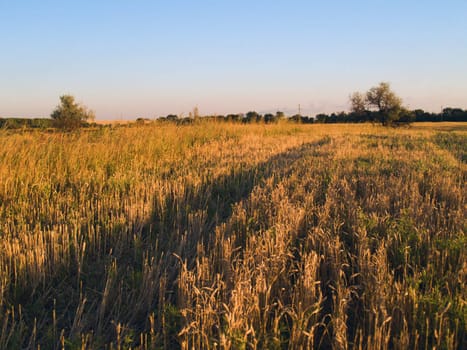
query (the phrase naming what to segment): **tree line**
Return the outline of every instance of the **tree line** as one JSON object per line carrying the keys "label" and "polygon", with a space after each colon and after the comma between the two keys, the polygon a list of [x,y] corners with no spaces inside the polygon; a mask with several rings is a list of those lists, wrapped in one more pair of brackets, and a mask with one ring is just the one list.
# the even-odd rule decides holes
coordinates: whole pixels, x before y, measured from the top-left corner
{"label": "tree line", "polygon": [[[467,122],[467,110],[459,108],[446,107],[439,113],[427,112],[421,109],[410,110],[402,105],[402,99],[391,90],[389,83],[381,82],[378,86],[372,87],[365,93],[357,92],[352,93],[349,98],[350,112],[343,112],[328,114],[321,113],[312,117],[299,114],[288,116],[283,112],[261,114],[255,111],[244,113],[221,115],[200,116],[197,106],[185,117],[172,114],[154,119],[137,118],[135,123],[158,122],[169,122],[179,124],[190,124],[201,120],[212,120],[220,122],[229,122],[249,124],[254,123],[262,123],[266,124],[275,123],[284,120],[295,123],[309,124],[314,123],[363,123],[367,122],[378,123],[387,126],[392,126],[417,122],[439,122],[443,121],[456,122]],[[14,129],[25,128],[37,128],[42,129],[55,128],[63,130],[72,130],[82,127],[97,126],[93,121],[95,117],[93,112],[83,105],[76,103],[74,97],[70,95],[62,95],[60,99],[60,103],[51,114],[50,118],[0,118],[0,128]]]}
{"label": "tree line", "polygon": [[[245,114],[241,113],[235,114],[203,116],[198,118],[205,120],[211,120],[219,122],[231,122],[248,124],[255,123],[277,123],[282,120],[294,123],[310,124],[317,123],[352,123],[379,122],[380,118],[378,112],[370,111],[360,114],[352,112],[343,112],[327,114],[322,113],[318,114],[313,117],[296,114],[292,116],[287,116],[281,112],[273,114],[262,114],[252,111]],[[392,124],[419,122],[467,122],[467,110],[456,108],[446,107],[440,113],[427,112],[422,109],[408,110],[402,115],[398,121]],[[20,129],[24,128],[41,129],[59,128],[52,118],[0,118],[0,128],[9,129]],[[170,113],[169,115],[155,119],[140,118],[136,119],[136,123],[153,122],[170,122],[182,125],[195,123],[196,119],[188,117],[181,117]],[[82,127],[93,127],[99,125],[91,122],[84,122],[79,125]]]}

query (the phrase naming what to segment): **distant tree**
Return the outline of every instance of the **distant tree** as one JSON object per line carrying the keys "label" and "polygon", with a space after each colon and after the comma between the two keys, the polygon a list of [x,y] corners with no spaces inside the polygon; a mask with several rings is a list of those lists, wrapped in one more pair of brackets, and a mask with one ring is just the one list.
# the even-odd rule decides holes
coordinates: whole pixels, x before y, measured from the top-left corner
{"label": "distant tree", "polygon": [[447,121],[467,121],[467,111],[463,110],[460,108],[455,108],[447,107],[442,110],[441,116],[442,120]]}
{"label": "distant tree", "polygon": [[276,119],[274,115],[270,113],[268,113],[264,115],[264,119],[265,123],[272,123],[276,121]]}
{"label": "distant tree", "polygon": [[334,111],[329,117],[326,122],[327,123],[337,123],[338,119],[338,117],[336,113]]}
{"label": "distant tree", "polygon": [[373,87],[368,90],[365,95],[358,92],[351,94],[350,97],[351,111],[356,115],[364,116],[368,114],[380,121],[384,125],[389,125],[396,121],[401,117],[403,110],[401,98],[396,95],[391,89],[389,83],[385,82],[381,82],[378,86]]}
{"label": "distant tree", "polygon": [[415,112],[402,107],[399,113],[399,118],[395,122],[399,124],[409,124],[415,121],[416,121],[416,116]]}
{"label": "distant tree", "polygon": [[173,121],[173,122],[178,120],[179,119],[177,115],[171,114],[170,114],[166,116],[166,120],[169,121]]}
{"label": "distant tree", "polygon": [[21,118],[6,118],[2,126],[3,127],[7,129],[17,129],[27,127],[27,126]]}
{"label": "distant tree", "polygon": [[429,121],[431,116],[430,114],[426,112],[422,109],[415,109],[413,112],[415,117],[415,121],[419,122],[420,121]]}
{"label": "distant tree", "polygon": [[300,114],[296,114],[292,116],[288,119],[292,122],[297,123],[301,123],[302,121],[302,116]]}
{"label": "distant tree", "polygon": [[329,116],[327,114],[321,113],[315,116],[316,121],[319,123],[326,123],[329,118]]}
{"label": "distant tree", "polygon": [[242,121],[240,120],[244,117],[242,115],[238,114],[229,114],[225,117],[226,121],[230,121],[235,122]]}
{"label": "distant tree", "polygon": [[359,92],[353,92],[355,93],[351,94],[349,98],[351,106],[351,112],[355,113],[357,115],[364,115],[366,111],[366,100],[365,95]]}
{"label": "distant tree", "polygon": [[308,116],[304,116],[300,115],[301,123],[306,124],[310,124],[314,123],[314,118]]}
{"label": "distant tree", "polygon": [[384,125],[388,125],[395,121],[399,119],[402,108],[402,102],[401,98],[396,95],[390,88],[389,83],[381,82],[378,86],[370,88],[370,89],[366,94],[366,101],[370,108],[377,109],[381,123]]}
{"label": "distant tree", "polygon": [[75,102],[74,96],[68,95],[64,95],[60,97],[60,103],[52,113],[51,117],[53,121],[53,125],[58,128],[65,130],[73,130],[78,128],[84,125],[88,121],[94,120],[95,116],[93,112],[86,107]]}
{"label": "distant tree", "polygon": [[52,122],[50,119],[46,118],[33,118],[35,119],[31,119],[31,127],[33,128],[37,128],[44,129],[52,127]]}
{"label": "distant tree", "polygon": [[244,122],[249,123],[261,121],[262,117],[262,116],[255,111],[249,111],[246,115],[244,119]]}
{"label": "distant tree", "polygon": [[285,118],[285,113],[281,111],[277,111],[276,114],[277,121],[278,120],[280,120]]}

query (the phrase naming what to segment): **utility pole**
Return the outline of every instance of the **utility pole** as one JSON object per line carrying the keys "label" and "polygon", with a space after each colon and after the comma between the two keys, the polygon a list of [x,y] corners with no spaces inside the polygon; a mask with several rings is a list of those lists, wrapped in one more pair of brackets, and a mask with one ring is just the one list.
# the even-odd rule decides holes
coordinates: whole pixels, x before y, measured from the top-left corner
{"label": "utility pole", "polygon": [[302,105],[298,104],[298,114],[301,115],[301,106]]}

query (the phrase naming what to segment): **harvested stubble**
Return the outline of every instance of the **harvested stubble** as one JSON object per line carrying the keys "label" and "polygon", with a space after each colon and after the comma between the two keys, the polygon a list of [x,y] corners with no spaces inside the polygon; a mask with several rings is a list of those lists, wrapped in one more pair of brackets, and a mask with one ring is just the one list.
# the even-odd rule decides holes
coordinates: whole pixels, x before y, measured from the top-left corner
{"label": "harvested stubble", "polygon": [[449,131],[436,131],[434,127],[397,130],[368,125],[244,125],[204,123],[190,126],[155,125],[127,126],[65,134],[33,132],[0,132],[0,348],[22,348],[259,349],[335,348],[340,349],[433,348],[459,349],[467,347],[467,256],[465,187],[467,150],[465,130],[451,123]]}

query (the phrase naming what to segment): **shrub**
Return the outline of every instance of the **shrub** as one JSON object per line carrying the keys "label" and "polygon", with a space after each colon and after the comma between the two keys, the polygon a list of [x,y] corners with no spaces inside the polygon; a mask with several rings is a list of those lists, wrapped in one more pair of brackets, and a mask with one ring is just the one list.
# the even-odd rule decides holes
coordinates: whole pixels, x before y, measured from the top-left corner
{"label": "shrub", "polygon": [[95,117],[93,112],[86,107],[75,102],[74,96],[68,95],[64,95],[60,97],[60,105],[52,112],[51,117],[53,121],[53,125],[58,128],[66,130],[73,130],[78,128],[82,126],[89,120],[94,120]]}

